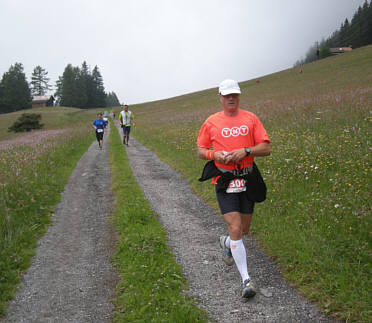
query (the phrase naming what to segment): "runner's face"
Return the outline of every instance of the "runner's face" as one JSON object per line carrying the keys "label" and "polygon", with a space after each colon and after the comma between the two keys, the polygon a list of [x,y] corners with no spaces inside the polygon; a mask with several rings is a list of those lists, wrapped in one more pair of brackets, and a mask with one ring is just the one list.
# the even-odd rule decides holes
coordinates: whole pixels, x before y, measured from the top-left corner
{"label": "runner's face", "polygon": [[234,112],[238,109],[240,100],[240,96],[241,95],[233,93],[235,94],[221,95],[219,95],[220,101],[224,109],[225,110],[229,112]]}

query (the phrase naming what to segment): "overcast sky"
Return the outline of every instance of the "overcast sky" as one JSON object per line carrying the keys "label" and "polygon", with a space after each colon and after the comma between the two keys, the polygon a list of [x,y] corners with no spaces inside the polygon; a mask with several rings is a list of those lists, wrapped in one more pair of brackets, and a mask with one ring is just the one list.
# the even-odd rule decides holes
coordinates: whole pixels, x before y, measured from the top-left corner
{"label": "overcast sky", "polygon": [[130,104],[171,97],[217,86],[225,77],[243,81],[291,67],[299,59],[304,57],[308,48],[323,37],[327,37],[341,25],[345,18],[351,18],[363,0],[62,0],[0,0],[0,77],[16,62],[22,62],[29,82],[34,67],[40,65],[48,71],[53,85],[68,63],[78,67],[85,60],[92,69],[97,64],[103,77],[106,91],[114,91],[122,102]]}

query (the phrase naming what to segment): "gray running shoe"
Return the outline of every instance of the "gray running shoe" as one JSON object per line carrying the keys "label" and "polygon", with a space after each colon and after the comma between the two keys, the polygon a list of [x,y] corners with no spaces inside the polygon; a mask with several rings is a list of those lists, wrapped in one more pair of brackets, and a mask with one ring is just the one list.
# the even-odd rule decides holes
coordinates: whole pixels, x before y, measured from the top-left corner
{"label": "gray running shoe", "polygon": [[256,294],[255,288],[253,282],[249,279],[248,279],[243,283],[242,298],[250,298],[255,296]]}
{"label": "gray running shoe", "polygon": [[225,242],[227,238],[227,236],[220,236],[219,240],[220,244],[221,249],[222,247],[223,255],[223,261],[229,266],[233,265],[234,261],[230,248],[226,247]]}

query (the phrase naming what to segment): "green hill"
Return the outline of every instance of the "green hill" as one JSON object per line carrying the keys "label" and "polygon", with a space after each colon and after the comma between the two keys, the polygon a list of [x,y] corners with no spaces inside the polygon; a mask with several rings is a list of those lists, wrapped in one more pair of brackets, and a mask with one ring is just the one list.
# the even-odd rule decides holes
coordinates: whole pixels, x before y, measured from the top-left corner
{"label": "green hill", "polygon": [[[309,298],[318,302],[324,311],[347,321],[363,322],[372,321],[371,268],[371,210],[372,146],[371,142],[372,100],[372,45],[336,57],[332,57],[305,65],[302,72],[295,68],[262,77],[259,84],[254,80],[242,82],[241,108],[251,111],[259,116],[270,136],[273,152],[271,157],[255,159],[267,181],[269,199],[257,206],[253,222],[252,233],[278,262],[286,278],[296,284]],[[212,186],[197,181],[204,163],[195,157],[195,143],[201,125],[207,116],[221,109],[217,96],[217,88],[131,107],[136,117],[135,137],[157,153],[159,157],[181,172],[190,182],[194,190],[213,206],[217,207]]]}

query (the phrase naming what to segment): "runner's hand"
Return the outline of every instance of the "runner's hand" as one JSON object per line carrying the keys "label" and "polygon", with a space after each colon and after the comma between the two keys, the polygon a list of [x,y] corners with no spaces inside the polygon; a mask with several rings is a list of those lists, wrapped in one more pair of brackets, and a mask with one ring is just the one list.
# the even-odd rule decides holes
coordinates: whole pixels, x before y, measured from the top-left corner
{"label": "runner's hand", "polygon": [[219,163],[222,164],[227,164],[229,161],[226,160],[226,158],[228,154],[224,151],[215,151],[214,154],[214,160]]}
{"label": "runner's hand", "polygon": [[225,158],[226,162],[227,163],[229,163],[231,161],[237,163],[241,161],[246,155],[244,148],[240,148],[242,149],[237,149],[232,151],[227,154]]}

